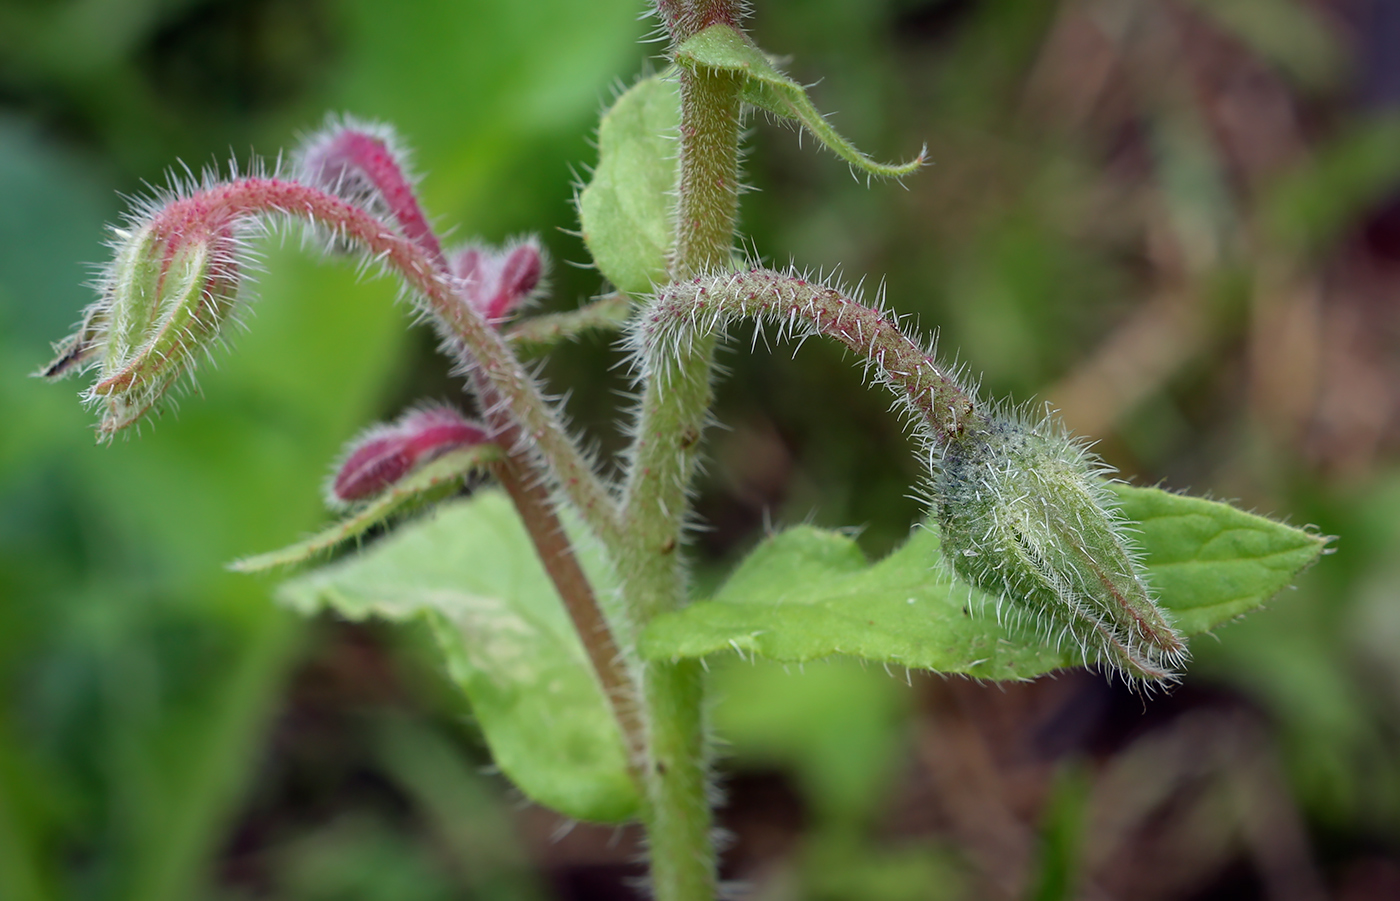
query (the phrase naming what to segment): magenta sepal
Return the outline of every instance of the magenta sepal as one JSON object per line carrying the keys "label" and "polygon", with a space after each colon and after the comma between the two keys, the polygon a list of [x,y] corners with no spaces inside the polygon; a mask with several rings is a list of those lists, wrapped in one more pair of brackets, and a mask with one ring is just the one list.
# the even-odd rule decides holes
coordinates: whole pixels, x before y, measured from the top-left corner
{"label": "magenta sepal", "polygon": [[351,443],[329,486],[328,501],[334,506],[342,507],[373,497],[390,487],[419,466],[451,450],[486,443],[490,437],[480,424],[467,419],[454,409],[443,405],[412,409],[392,425],[381,424],[372,428]]}
{"label": "magenta sepal", "polygon": [[479,245],[469,245],[453,254],[449,266],[455,281],[455,292],[493,324],[503,322],[526,302],[534,297],[541,285],[545,268],[544,255],[535,238],[529,238],[519,243],[498,249]]}

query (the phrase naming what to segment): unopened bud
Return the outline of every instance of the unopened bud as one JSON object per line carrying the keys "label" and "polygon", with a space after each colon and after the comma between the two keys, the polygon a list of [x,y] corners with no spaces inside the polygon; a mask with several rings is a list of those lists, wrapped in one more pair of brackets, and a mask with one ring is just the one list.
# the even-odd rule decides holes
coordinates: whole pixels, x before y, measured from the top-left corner
{"label": "unopened bud", "polygon": [[1150,595],[1121,518],[1116,515],[1098,463],[1050,422],[1031,425],[998,418],[984,431],[947,444],[933,485],[944,552],[959,576],[998,599],[998,614],[1024,620],[1078,644],[1086,662],[1102,659],[1135,679],[1168,680],[1187,654],[1183,641]]}
{"label": "unopened bud", "polygon": [[[395,222],[407,238],[416,243],[441,266],[442,258],[440,245],[417,200],[407,161],[407,155],[390,127],[345,117],[331,120],[323,130],[304,142],[293,168],[299,181],[325,190],[381,218]],[[341,237],[332,236],[331,244],[335,249],[348,250]]]}
{"label": "unopened bud", "polygon": [[328,488],[328,502],[335,507],[344,507],[375,496],[390,487],[419,466],[453,449],[485,443],[489,436],[481,425],[466,419],[454,409],[442,405],[411,410],[392,425],[378,425],[351,442]]}
{"label": "unopened bud", "polygon": [[545,268],[543,252],[533,237],[518,244],[499,249],[471,245],[456,252],[450,261],[451,272],[457,283],[458,294],[491,322],[502,322],[535,295],[541,284]]}
{"label": "unopened bud", "polygon": [[77,333],[57,346],[58,358],[40,373],[48,377],[61,377],[79,369],[98,366],[98,380],[83,396],[103,409],[98,433],[108,435],[139,420],[213,342],[235,306],[239,283],[237,224],[227,219],[208,222],[156,218],[133,232],[117,231],[116,256],[103,277],[101,299],[89,308]]}

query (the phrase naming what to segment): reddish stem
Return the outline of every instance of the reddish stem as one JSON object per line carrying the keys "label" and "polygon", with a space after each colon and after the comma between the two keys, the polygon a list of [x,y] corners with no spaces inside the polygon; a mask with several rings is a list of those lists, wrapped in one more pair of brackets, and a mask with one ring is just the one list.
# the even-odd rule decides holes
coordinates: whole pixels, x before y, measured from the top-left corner
{"label": "reddish stem", "polygon": [[568,495],[597,534],[613,547],[619,538],[616,510],[611,498],[517,361],[502,336],[474,309],[454,295],[445,272],[423,247],[390,229],[372,214],[323,190],[283,179],[247,178],[231,181],[170,202],[154,218],[159,227],[207,227],[211,220],[230,221],[242,217],[279,214],[306,219],[361,244],[370,255],[398,273],[419,294],[452,335],[458,336],[476,362],[476,368],[499,396],[508,400],[525,437],[541,448],[541,455],[559,485]]}
{"label": "reddish stem", "polygon": [[372,185],[407,238],[420,246],[440,268],[447,269],[439,240],[418,203],[414,189],[393,153],[382,140],[360,130],[346,129],[339,133],[306,164],[317,184],[333,191],[336,182],[343,178],[346,168],[352,168]]}

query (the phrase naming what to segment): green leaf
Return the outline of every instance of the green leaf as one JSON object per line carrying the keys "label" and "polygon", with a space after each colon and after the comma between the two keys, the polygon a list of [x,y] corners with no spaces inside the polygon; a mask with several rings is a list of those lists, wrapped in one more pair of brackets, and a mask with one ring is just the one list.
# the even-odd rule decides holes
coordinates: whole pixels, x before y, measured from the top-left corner
{"label": "green leaf", "polygon": [[366,506],[313,536],[279,550],[237,560],[227,566],[235,572],[252,573],[303,563],[330,552],[348,542],[359,538],[376,525],[428,503],[448,496],[458,490],[472,473],[484,470],[491,463],[501,458],[497,445],[485,444],[449,452],[425,465],[389,488]]}
{"label": "green leaf", "polygon": [[1322,555],[1329,538],[1239,510],[1228,504],[1151,489],[1117,486],[1124,516],[1139,523],[1141,546],[1145,549],[1149,580],[1161,604],[1171,610],[1176,627],[1187,636],[1200,634],[1257,609],[1285,587]]}
{"label": "green leaf", "polygon": [[[468,696],[497,765],[529,798],[577,819],[614,822],[630,818],[639,803],[620,732],[575,631],[512,506],[500,491],[484,490],[465,501],[440,505],[432,516],[401,529],[364,553],[281,586],[278,599],[307,615],[327,608],[355,621],[374,616],[393,621],[426,620],[433,629],[453,682]],[[582,564],[601,593],[609,583],[599,555],[579,547]]]}
{"label": "green leaf", "polygon": [[655,75],[640,80],[625,92],[603,116],[599,129],[599,162],[589,183],[578,197],[582,235],[598,268],[620,291],[629,294],[646,293],[667,280],[667,264],[672,236],[672,201],[678,173],[675,140],[679,124],[679,95],[675,81]]}
{"label": "green leaf", "polygon": [[926,163],[924,150],[913,160],[898,164],[879,163],[860,151],[836,131],[816,109],[802,86],[778,70],[766,54],[746,36],[729,26],[720,24],[705,29],[684,42],[676,51],[676,63],[690,69],[724,70],[739,73],[745,78],[744,101],[778,116],[795,120],[830,150],[859,170],[873,176],[898,178],[912,173]]}
{"label": "green leaf", "polygon": [[[903,547],[880,562],[869,564],[854,541],[844,534],[805,526],[787,530],[763,542],[737,569],[713,599],[656,617],[641,636],[641,653],[650,660],[701,656],[727,650],[788,662],[802,662],[838,653],[910,667],[994,679],[1023,679],[1081,662],[1076,649],[1059,648],[1029,627],[1001,626],[993,613],[998,602],[952,577],[940,558],[938,533],[929,527],[918,528]],[[1150,583],[1185,635],[1202,633],[1260,606],[1320,556],[1328,539],[1217,503],[1158,490],[1118,486],[1124,516],[1138,523]]]}

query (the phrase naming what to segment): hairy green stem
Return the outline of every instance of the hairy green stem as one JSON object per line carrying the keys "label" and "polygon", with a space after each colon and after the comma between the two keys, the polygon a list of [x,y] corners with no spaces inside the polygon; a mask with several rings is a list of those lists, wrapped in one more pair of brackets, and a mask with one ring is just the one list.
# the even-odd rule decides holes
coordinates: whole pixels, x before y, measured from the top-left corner
{"label": "hairy green stem", "polygon": [[627,294],[612,293],[589,304],[570,311],[532,316],[513,325],[506,332],[506,339],[519,357],[527,359],[543,356],[558,344],[575,339],[588,332],[618,332],[624,327],[633,310],[633,301]]}
{"label": "hairy green stem", "polygon": [[[618,561],[624,575],[624,598],[639,628],[659,612],[677,608],[686,602],[686,579],[679,548],[689,507],[689,493],[702,433],[710,405],[713,344],[694,348],[667,381],[646,377],[623,500],[624,556]],[[643,701],[649,736],[643,816],[650,844],[652,889],[658,901],[707,901],[717,894],[717,854],[713,844],[709,760],[703,713],[703,673],[696,660],[673,663],[649,662],[643,668]],[[702,70],[681,73],[680,173],[672,278],[730,268],[737,217],[741,82],[733,73]],[[684,40],[684,31],[716,16],[737,24],[737,7],[727,1],[661,6],[674,40]]]}
{"label": "hairy green stem", "polygon": [[727,274],[696,277],[667,287],[638,316],[632,339],[647,368],[665,382],[675,359],[682,358],[696,341],[714,341],[732,319],[751,318],[778,325],[780,337],[804,338],[811,335],[829,336],[864,358],[873,377],[893,391],[928,441],[939,446],[986,430],[989,420],[970,395],[931,353],[903,332],[896,321],[878,309],[865,305],[836,289],[794,275],[759,269]]}

